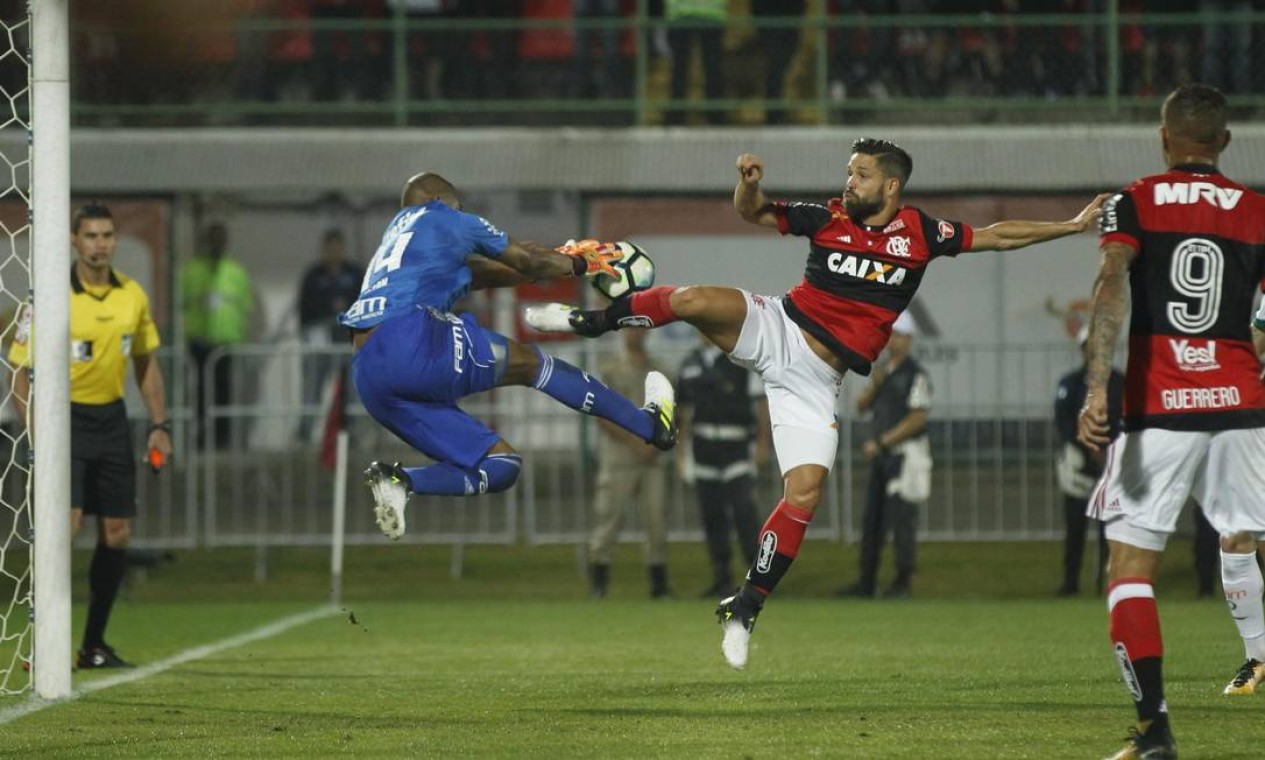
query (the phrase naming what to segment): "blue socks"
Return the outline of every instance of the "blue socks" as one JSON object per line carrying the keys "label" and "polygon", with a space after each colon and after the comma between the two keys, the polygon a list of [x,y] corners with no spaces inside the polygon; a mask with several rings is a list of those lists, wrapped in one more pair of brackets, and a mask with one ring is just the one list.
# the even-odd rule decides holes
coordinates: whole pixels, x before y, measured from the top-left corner
{"label": "blue socks", "polygon": [[405,468],[414,493],[432,495],[465,496],[506,491],[515,483],[520,473],[522,460],[518,454],[498,454],[485,457],[469,469],[442,462],[425,467]]}
{"label": "blue socks", "polygon": [[654,422],[652,417],[628,399],[613,391],[597,379],[565,361],[546,355],[537,347],[533,346],[540,360],[540,370],[532,386],[565,405],[582,413],[598,416],[611,422],[645,441],[653,439]]}
{"label": "blue socks", "polygon": [[[540,368],[533,386],[570,408],[606,419],[645,441],[650,441],[654,433],[654,419],[631,401],[612,390],[597,379],[566,362],[547,355],[533,346],[540,360]],[[506,491],[516,483],[521,470],[522,458],[516,454],[495,454],[484,458],[469,468],[442,462],[423,467],[405,468],[413,492],[428,495],[465,496]]]}

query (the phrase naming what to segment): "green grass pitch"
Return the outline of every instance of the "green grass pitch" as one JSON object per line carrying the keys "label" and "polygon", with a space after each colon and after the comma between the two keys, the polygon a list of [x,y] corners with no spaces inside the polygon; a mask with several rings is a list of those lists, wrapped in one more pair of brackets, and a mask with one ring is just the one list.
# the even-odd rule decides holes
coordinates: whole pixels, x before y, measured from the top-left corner
{"label": "green grass pitch", "polygon": [[[625,547],[616,565],[612,598],[588,600],[572,548],[470,548],[465,578],[449,578],[447,548],[382,546],[350,551],[345,609],[287,632],[0,724],[0,757],[393,757],[792,758],[807,757],[1080,758],[1105,756],[1119,747],[1133,716],[1106,639],[1107,617],[1102,599],[1054,600],[1059,552],[1054,544],[934,544],[925,546],[912,601],[837,601],[828,591],[851,579],[856,552],[834,543],[811,542],[758,623],[748,668],[733,672],[722,661],[711,603],[692,598],[705,584],[701,546],[674,545],[671,566],[678,599],[651,602],[635,548]],[[255,585],[250,551],[189,552],[133,588],[117,609],[110,636],[122,654],[146,664],[319,605],[327,587],[324,552],[313,550],[276,551],[268,583]],[[1170,711],[1183,758],[1252,758],[1265,756],[1265,696],[1229,699],[1219,693],[1241,659],[1241,644],[1221,601],[1195,600],[1187,547],[1175,543],[1159,587]],[[77,673],[76,685],[115,675],[111,673]],[[81,588],[84,557],[76,556],[76,588]],[[22,698],[0,698],[1,711]]]}

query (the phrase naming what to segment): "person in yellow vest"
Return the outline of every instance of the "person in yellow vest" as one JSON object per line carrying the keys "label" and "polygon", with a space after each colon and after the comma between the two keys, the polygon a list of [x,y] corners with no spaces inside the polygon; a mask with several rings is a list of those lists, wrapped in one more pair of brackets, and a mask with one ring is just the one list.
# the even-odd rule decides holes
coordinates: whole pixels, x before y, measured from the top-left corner
{"label": "person in yellow vest", "polygon": [[[151,464],[160,467],[172,451],[163,377],[154,353],[160,343],[145,291],[133,280],[113,270],[111,263],[118,242],[113,217],[106,206],[89,202],[72,217],[71,242],[77,257],[71,269],[70,337],[71,341],[70,387],[71,413],[71,535],[78,535],[84,513],[97,516],[98,539],[89,570],[89,608],[77,664],[79,668],[131,668],[105,641],[104,634],[111,610],[126,571],[126,548],[136,510],[136,457],[124,400],[127,359],[131,358],[140,392],[150,418],[147,443]],[[20,418],[29,423],[31,344],[31,309],[22,310],[8,358],[15,370],[13,378],[14,403]]]}
{"label": "person in yellow vest", "polygon": [[[207,382],[211,385],[214,405],[221,407],[232,403],[234,374],[231,367],[231,356],[225,354],[211,363],[210,358],[217,348],[247,343],[254,303],[251,279],[244,266],[227,254],[228,234],[224,223],[215,222],[206,227],[202,236],[202,250],[187,262],[179,276],[183,302],[184,328],[191,356],[197,368],[196,404],[198,425],[197,438],[199,448],[207,444],[210,432],[206,423]],[[229,418],[222,416],[214,420],[214,447],[221,449],[231,446]]]}

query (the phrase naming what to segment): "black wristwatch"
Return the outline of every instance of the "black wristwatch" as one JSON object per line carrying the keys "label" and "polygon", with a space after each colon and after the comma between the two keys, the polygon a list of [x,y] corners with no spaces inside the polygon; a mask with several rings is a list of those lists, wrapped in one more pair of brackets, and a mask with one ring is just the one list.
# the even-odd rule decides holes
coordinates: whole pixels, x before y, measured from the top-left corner
{"label": "black wristwatch", "polygon": [[148,432],[149,433],[159,430],[163,431],[169,434],[172,432],[172,426],[170,420],[158,423],[152,423],[149,425]]}

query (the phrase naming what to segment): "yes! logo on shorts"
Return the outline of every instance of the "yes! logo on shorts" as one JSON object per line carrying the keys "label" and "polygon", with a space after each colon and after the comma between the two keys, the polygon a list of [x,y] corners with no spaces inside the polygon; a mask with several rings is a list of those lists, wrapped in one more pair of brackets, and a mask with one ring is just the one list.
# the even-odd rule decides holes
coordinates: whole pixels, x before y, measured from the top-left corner
{"label": "yes! logo on shorts", "polygon": [[761,538],[759,550],[756,565],[756,570],[761,573],[766,573],[770,570],[772,561],[776,551],[777,545],[777,535],[772,531],[766,531]]}

